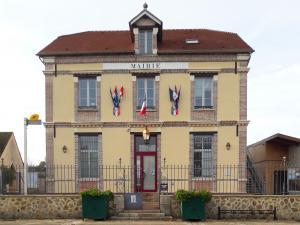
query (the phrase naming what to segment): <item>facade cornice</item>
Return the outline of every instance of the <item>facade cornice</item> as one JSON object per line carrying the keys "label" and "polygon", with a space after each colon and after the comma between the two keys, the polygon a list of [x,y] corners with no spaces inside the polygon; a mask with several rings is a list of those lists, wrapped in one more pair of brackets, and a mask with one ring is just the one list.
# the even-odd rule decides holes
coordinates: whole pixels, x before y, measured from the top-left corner
{"label": "facade cornice", "polygon": [[175,55],[155,55],[151,56],[133,55],[118,55],[118,57],[114,56],[67,56],[55,57],[55,61],[57,64],[80,63],[112,63],[117,62],[115,63],[130,62],[154,62],[152,61],[159,62],[209,62],[213,61],[217,62],[236,61],[241,61],[236,54],[226,54],[220,55],[214,54],[188,55],[179,55],[173,54]]}
{"label": "facade cornice", "polygon": [[[220,73],[224,74],[229,73],[231,74],[235,72],[234,68],[223,68],[219,69],[210,69],[212,70],[206,69],[179,69],[147,70],[142,71],[128,70],[94,70],[96,71],[88,70],[90,71],[82,70],[69,70],[57,71],[55,74],[55,71],[43,71],[43,72],[45,76],[66,75],[80,75],[82,74],[87,75],[91,75],[112,74],[134,74],[132,75],[139,74],[147,74],[151,73],[151,74],[172,73],[187,73],[191,74],[200,73],[212,73],[217,75]],[[238,69],[238,73],[248,73],[249,69],[249,68]]]}
{"label": "facade cornice", "polygon": [[168,121],[158,122],[142,121],[138,121],[136,122],[45,122],[44,125],[46,128],[57,127],[62,127],[85,128],[104,128],[108,127],[109,128],[114,127],[141,128],[146,126],[149,127],[204,127],[208,127],[231,126],[236,126],[234,125],[247,126],[249,122],[250,121]]}

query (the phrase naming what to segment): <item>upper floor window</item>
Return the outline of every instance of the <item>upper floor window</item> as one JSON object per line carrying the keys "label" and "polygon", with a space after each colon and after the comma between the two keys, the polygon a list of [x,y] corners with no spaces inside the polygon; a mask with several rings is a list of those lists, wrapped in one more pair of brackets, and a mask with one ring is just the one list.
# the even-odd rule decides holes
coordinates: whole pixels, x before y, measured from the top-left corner
{"label": "upper floor window", "polygon": [[213,107],[213,77],[195,77],[194,96],[194,108],[209,108]]}
{"label": "upper floor window", "polygon": [[96,78],[79,78],[79,107],[96,107],[97,103],[96,96],[97,96],[96,85]]}
{"label": "upper floor window", "polygon": [[79,157],[80,173],[80,177],[83,178],[87,178],[98,177],[98,164],[99,160],[98,155],[98,135],[79,135],[78,139],[79,151]]}
{"label": "upper floor window", "polygon": [[137,78],[137,102],[136,106],[139,110],[142,106],[144,99],[146,99],[146,107],[149,108],[154,108],[155,106],[155,78],[153,77],[139,77],[141,78]]}
{"label": "upper floor window", "polygon": [[212,175],[212,135],[208,135],[197,134],[193,135],[194,157],[194,177],[211,177]]}
{"label": "upper floor window", "polygon": [[142,54],[152,54],[152,30],[140,30],[139,33],[139,53]]}

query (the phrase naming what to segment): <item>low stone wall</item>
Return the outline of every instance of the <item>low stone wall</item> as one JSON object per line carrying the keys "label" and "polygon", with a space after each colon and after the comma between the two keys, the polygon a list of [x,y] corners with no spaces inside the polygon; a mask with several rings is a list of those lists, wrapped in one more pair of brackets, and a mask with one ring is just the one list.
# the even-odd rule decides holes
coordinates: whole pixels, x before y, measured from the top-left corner
{"label": "low stone wall", "polygon": [[[77,219],[81,218],[82,212],[82,204],[80,195],[29,195],[25,196],[19,195],[0,195],[0,219]],[[123,210],[124,210],[124,199],[123,195],[114,195],[114,201],[109,201],[109,214],[110,216]]]}
{"label": "low stone wall", "polygon": [[[71,219],[76,219],[81,218],[82,208],[80,195],[44,195],[12,196],[2,195],[0,198],[0,219],[56,219],[60,218]],[[276,206],[278,219],[300,220],[300,195],[278,196],[230,195],[214,195],[211,202],[207,204],[206,208],[207,212],[207,218],[216,219],[217,217],[217,207],[219,206],[225,209],[272,209]],[[180,218],[180,205],[175,199],[174,195],[160,195],[160,207],[161,211],[176,218]],[[109,203],[109,214],[113,215],[124,210],[124,195],[114,195],[114,201]],[[227,215],[228,218],[237,218],[237,215]],[[258,218],[263,216],[259,215],[255,217],[251,214],[250,218]]]}
{"label": "low stone wall", "polygon": [[[248,195],[214,195],[211,202],[207,204],[206,209],[207,218],[212,219],[217,219],[217,207],[219,206],[223,209],[272,209],[276,206],[278,220],[279,219],[296,220],[300,220],[300,195],[274,196]],[[167,214],[172,216],[176,218],[180,218],[180,205],[175,199],[174,195],[161,195],[161,210]],[[248,215],[249,218],[264,218],[268,217],[272,219],[272,215]],[[228,215],[221,215],[226,218],[238,218],[239,215]],[[240,216],[247,217],[247,215],[242,215]]]}
{"label": "low stone wall", "polygon": [[50,195],[46,196],[40,195],[30,195],[24,196],[20,195],[12,196],[8,195],[0,196],[0,219],[40,219],[47,218],[51,219],[60,218],[80,218],[82,209],[81,199],[80,195]]}

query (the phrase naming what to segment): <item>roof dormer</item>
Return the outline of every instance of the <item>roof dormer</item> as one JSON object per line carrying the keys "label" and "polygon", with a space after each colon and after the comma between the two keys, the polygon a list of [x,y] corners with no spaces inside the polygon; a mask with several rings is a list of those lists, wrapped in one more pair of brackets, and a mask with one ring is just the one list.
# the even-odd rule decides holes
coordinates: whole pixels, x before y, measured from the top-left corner
{"label": "roof dormer", "polygon": [[143,6],[144,9],[136,16],[132,19],[129,23],[131,34],[131,38],[132,42],[134,42],[135,53],[138,54],[148,55],[157,54],[157,42],[161,42],[162,38],[162,21],[159,19],[157,17],[147,10],[148,6],[145,2]]}

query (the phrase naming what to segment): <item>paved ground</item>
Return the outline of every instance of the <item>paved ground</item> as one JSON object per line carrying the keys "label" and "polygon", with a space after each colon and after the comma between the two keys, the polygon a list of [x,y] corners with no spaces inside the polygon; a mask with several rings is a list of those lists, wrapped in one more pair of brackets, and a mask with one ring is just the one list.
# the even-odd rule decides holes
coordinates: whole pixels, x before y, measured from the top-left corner
{"label": "paved ground", "polygon": [[193,222],[171,221],[166,222],[158,221],[95,221],[89,220],[85,221],[79,220],[24,220],[6,221],[0,220],[0,225],[128,225],[184,225],[189,225],[193,224],[194,225],[198,224],[205,225],[260,225],[264,224],[273,225],[300,225],[300,220],[299,222],[293,221],[276,221],[258,220],[248,221],[232,220],[222,221],[210,220],[203,222]]}

